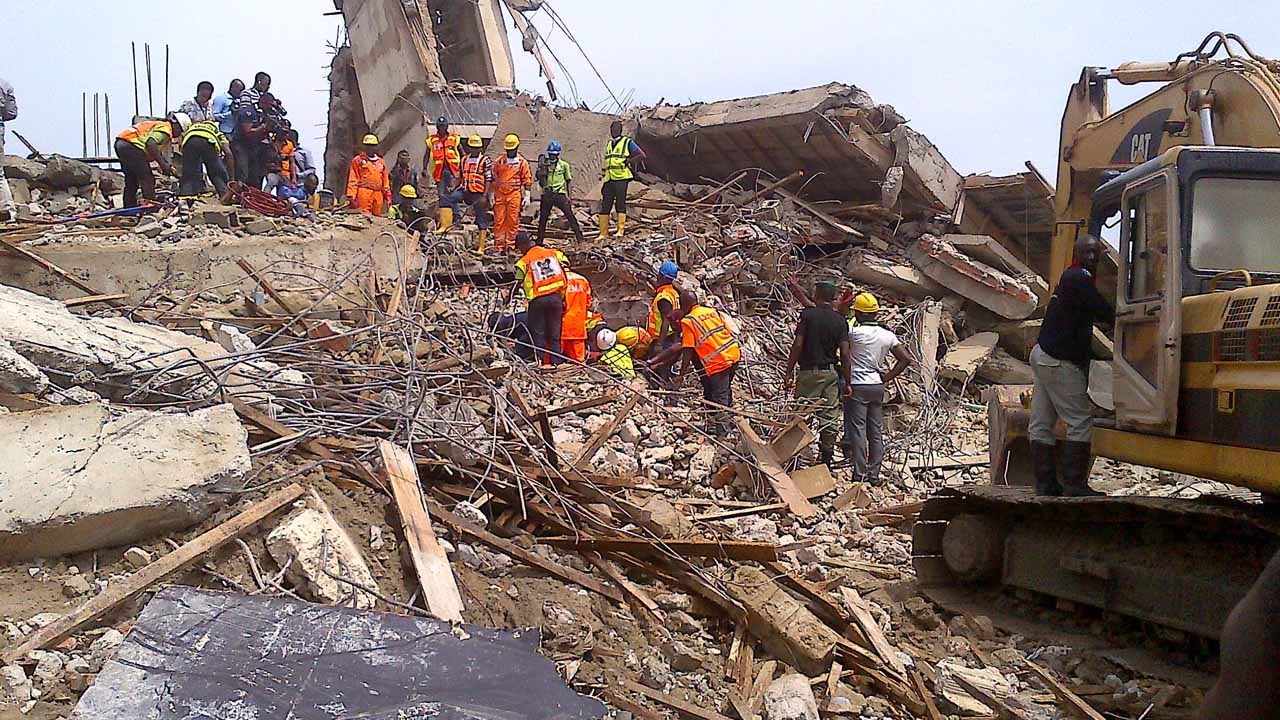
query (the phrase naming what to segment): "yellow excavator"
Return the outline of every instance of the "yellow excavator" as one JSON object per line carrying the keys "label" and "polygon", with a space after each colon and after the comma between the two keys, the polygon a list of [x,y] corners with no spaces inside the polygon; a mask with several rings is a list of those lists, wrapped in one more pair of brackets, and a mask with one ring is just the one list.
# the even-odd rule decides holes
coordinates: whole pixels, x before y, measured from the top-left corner
{"label": "yellow excavator", "polygon": [[[1280,80],[1280,63],[1257,55],[1237,35],[1214,32],[1197,48],[1166,62],[1125,64],[1111,70],[1087,67],[1072,88],[1063,116],[1049,282],[1054,283],[1069,264],[1076,237],[1088,233],[1109,238],[1118,229],[1110,270],[1098,273],[1099,290],[1114,297],[1116,312],[1111,369],[1114,415],[1097,420],[1092,451],[1098,456],[1226,483],[1280,497]],[[922,587],[944,606],[985,591],[1026,591],[1140,620],[1184,636],[1216,639],[1226,617],[1280,544],[1280,512],[1275,505],[1199,497],[1193,500],[1148,497],[1052,498],[1034,496],[1027,457],[1025,393],[998,390],[989,397],[991,484],[944,489],[925,503],[913,531],[915,568]],[[1109,108],[1109,81],[1125,84],[1158,83],[1161,87],[1119,111]]]}

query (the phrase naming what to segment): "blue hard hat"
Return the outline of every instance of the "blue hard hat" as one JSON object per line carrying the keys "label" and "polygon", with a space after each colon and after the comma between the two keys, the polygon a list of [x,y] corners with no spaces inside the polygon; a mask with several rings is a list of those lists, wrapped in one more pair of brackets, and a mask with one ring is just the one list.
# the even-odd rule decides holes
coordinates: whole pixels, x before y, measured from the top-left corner
{"label": "blue hard hat", "polygon": [[660,266],[659,271],[660,275],[669,279],[675,279],[679,273],[678,266],[673,261],[666,261]]}
{"label": "blue hard hat", "polygon": [[562,151],[562,147],[560,142],[555,140],[549,142],[547,149],[547,154],[560,154]]}

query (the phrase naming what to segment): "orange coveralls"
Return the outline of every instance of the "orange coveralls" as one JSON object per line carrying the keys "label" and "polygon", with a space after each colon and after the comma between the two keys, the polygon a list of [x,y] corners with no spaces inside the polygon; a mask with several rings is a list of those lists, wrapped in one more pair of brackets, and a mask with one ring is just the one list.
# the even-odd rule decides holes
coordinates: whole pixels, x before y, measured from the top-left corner
{"label": "orange coveralls", "polygon": [[567,357],[582,363],[586,358],[587,321],[592,300],[592,291],[588,280],[580,274],[569,271],[566,272],[567,282],[564,293],[564,312],[562,324],[561,341],[562,353]]}
{"label": "orange coveralls", "polygon": [[493,162],[494,182],[494,229],[495,249],[499,251],[507,250],[514,246],[514,240],[519,228],[523,191],[533,186],[533,176],[528,162],[520,155],[510,158],[504,154]]}
{"label": "orange coveralls", "polygon": [[352,207],[359,209],[371,215],[382,216],[391,203],[391,191],[388,173],[384,160],[380,157],[369,158],[362,153],[354,158],[351,163],[346,191],[347,196],[351,198]]}

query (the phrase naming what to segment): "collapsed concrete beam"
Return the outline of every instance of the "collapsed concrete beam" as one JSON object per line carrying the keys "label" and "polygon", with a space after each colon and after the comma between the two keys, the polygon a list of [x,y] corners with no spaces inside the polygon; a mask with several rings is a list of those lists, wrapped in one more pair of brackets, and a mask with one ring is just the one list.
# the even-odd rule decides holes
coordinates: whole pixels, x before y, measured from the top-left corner
{"label": "collapsed concrete beam", "polygon": [[1039,299],[1027,285],[1002,272],[961,253],[951,244],[935,236],[927,234],[909,248],[908,255],[912,263],[929,278],[985,308],[1007,319],[1016,320],[1024,319],[1033,313],[1039,304]]}
{"label": "collapsed concrete beam", "polygon": [[993,354],[999,339],[995,332],[982,332],[966,338],[949,349],[942,362],[939,373],[942,378],[959,382],[968,382]]}
{"label": "collapsed concrete beam", "polygon": [[[555,107],[522,94],[501,115],[494,136],[500,138],[512,132],[521,138],[523,155],[534,165],[537,157],[545,152],[548,143],[554,139],[563,145],[562,158],[570,164],[574,177],[572,188],[576,200],[599,200],[601,183],[595,181],[602,176],[605,143],[610,138],[609,127],[617,116],[573,108]],[[499,143],[491,143],[489,150],[495,156],[503,152]],[[633,190],[639,191],[638,183],[633,183]]]}
{"label": "collapsed concrete beam", "polygon": [[199,523],[227,502],[226,490],[237,486],[250,467],[246,432],[230,404],[180,414],[143,411],[115,412],[101,404],[56,407],[0,416],[0,560],[51,557],[129,543]]}
{"label": "collapsed concrete beam", "polygon": [[806,607],[787,593],[770,577],[756,567],[743,565],[736,569],[727,587],[731,595],[747,610],[750,631],[760,638],[771,654],[809,675],[824,673],[829,667],[841,638]]}
{"label": "collapsed concrete beam", "polygon": [[990,356],[977,370],[978,377],[989,382],[1000,385],[1025,385],[1034,383],[1034,377],[1030,364],[1016,358],[1000,347],[996,347]]}
{"label": "collapsed concrete beam", "polygon": [[[280,567],[288,567],[287,577],[308,599],[327,604],[373,610],[377,604],[377,597],[356,587],[373,588],[378,586],[367,563],[357,546],[316,494],[310,500],[317,507],[307,507],[296,511],[286,518],[266,537],[267,550]],[[337,578],[344,578],[350,582],[343,582]]]}
{"label": "collapsed concrete beam", "polygon": [[1004,272],[1027,284],[1036,294],[1042,305],[1047,304],[1049,293],[1048,283],[1043,278],[1005,246],[988,235],[974,234],[948,234],[941,236],[942,240],[949,243],[962,253]]}
{"label": "collapsed concrete beam", "polygon": [[911,266],[893,262],[866,251],[853,251],[845,267],[846,274],[857,282],[887,290],[904,298],[919,299],[930,297],[943,297],[944,288]]}

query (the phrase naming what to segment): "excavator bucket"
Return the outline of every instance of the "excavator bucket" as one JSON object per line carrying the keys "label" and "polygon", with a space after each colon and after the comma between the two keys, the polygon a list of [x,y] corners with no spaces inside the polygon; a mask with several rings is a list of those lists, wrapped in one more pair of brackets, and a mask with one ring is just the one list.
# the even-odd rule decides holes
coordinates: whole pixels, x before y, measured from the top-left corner
{"label": "excavator bucket", "polygon": [[1030,397],[1033,385],[994,385],[987,391],[991,484],[1002,486],[1034,486],[1034,476],[1028,434]]}

